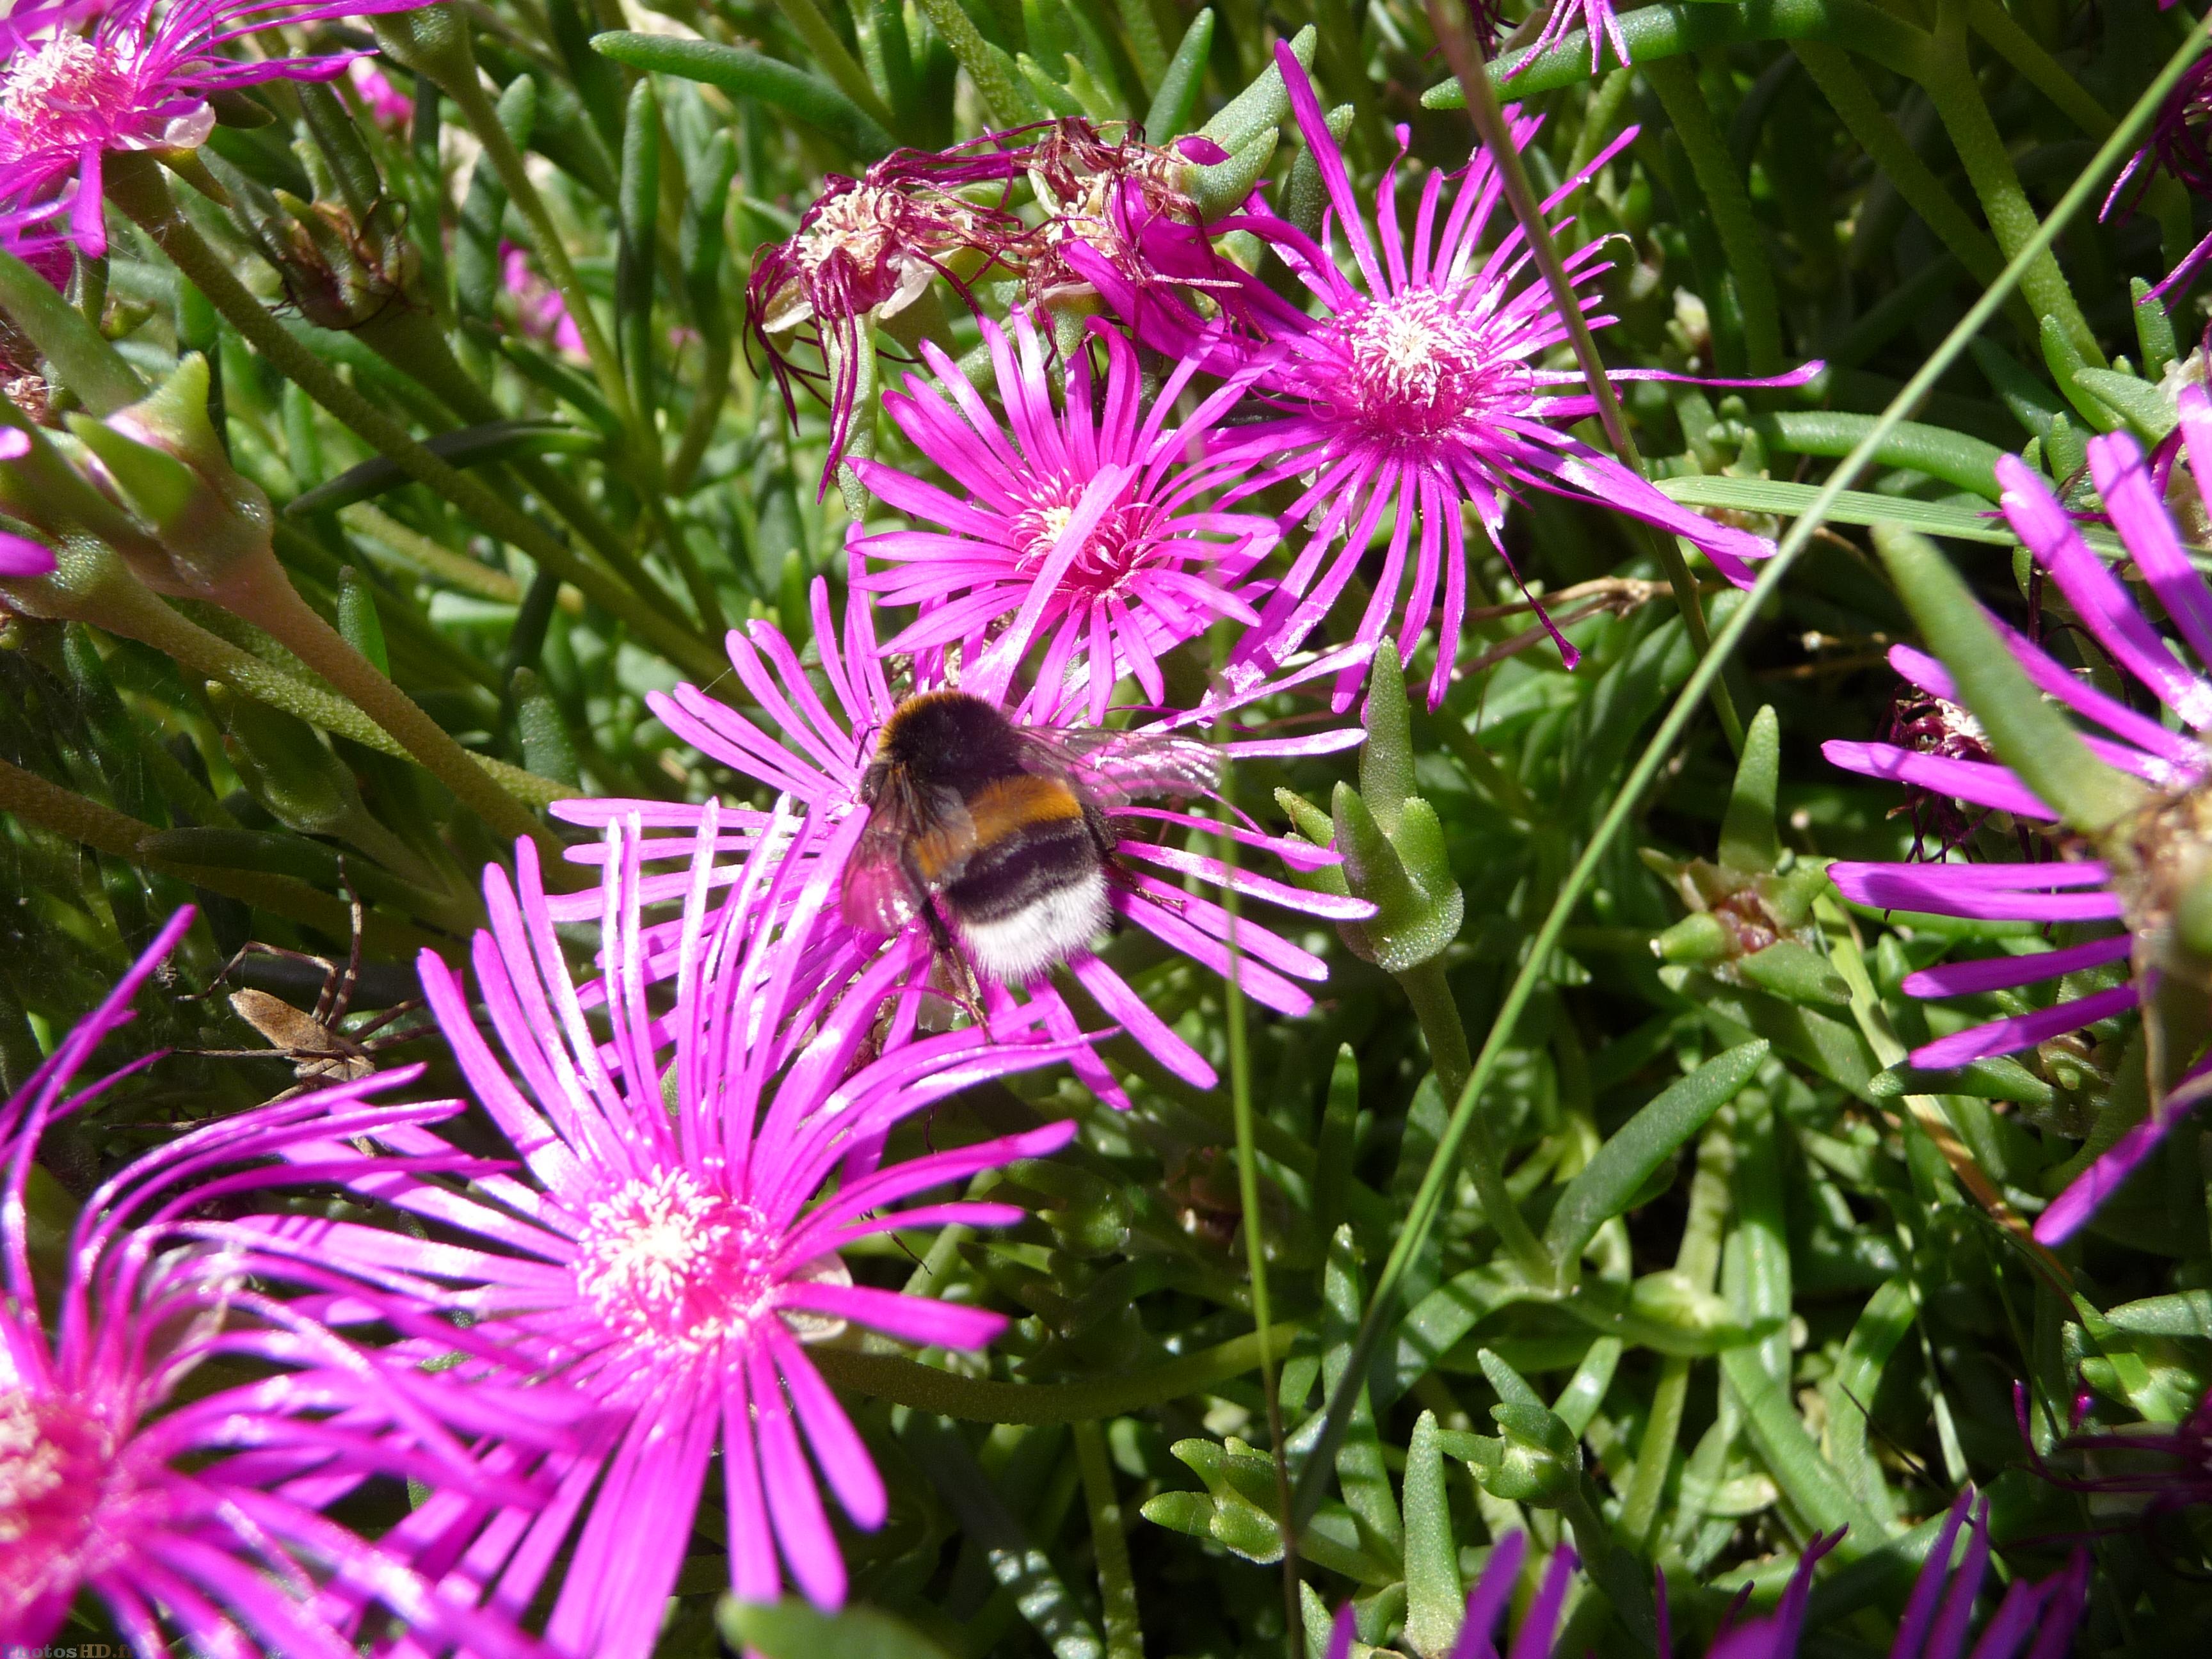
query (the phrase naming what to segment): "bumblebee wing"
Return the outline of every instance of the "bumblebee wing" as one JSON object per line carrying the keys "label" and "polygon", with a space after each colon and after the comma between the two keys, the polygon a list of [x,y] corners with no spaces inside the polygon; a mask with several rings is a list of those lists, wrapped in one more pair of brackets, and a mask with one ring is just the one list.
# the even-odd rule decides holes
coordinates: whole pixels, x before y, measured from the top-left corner
{"label": "bumblebee wing", "polygon": [[888,820],[884,801],[871,808],[872,817],[843,873],[840,891],[840,911],[845,921],[858,929],[887,935],[896,933],[918,914],[923,898],[905,866],[903,854],[905,836],[902,824]]}
{"label": "bumblebee wing", "polygon": [[1209,793],[1218,784],[1222,764],[1218,752],[1205,744],[1178,733],[1086,731],[1047,736],[1023,733],[1026,753],[1036,763],[1032,769],[1071,773],[1087,794],[1103,806],[1164,796],[1191,796]]}
{"label": "bumblebee wing", "polygon": [[928,892],[958,876],[975,847],[975,826],[963,801],[951,791],[916,789],[908,779],[895,773],[885,783],[870,810],[872,817],[844,876],[840,895],[841,912],[852,925],[886,933],[896,932],[919,914]]}

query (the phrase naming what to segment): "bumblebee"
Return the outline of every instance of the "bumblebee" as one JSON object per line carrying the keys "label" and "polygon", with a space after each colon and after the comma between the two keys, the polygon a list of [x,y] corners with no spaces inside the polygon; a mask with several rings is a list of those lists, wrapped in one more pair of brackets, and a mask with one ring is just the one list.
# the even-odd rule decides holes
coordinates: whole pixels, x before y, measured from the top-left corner
{"label": "bumblebee", "polygon": [[937,690],[904,701],[884,724],[859,795],[872,816],[843,879],[839,902],[846,920],[856,927],[889,934],[922,917],[940,954],[962,956],[979,975],[1005,985],[1025,985],[1090,943],[1113,924],[1109,883],[1120,875],[1108,810],[1146,797],[1204,793],[1218,781],[1218,759],[1205,744],[1171,734],[1088,732],[1048,735],[1017,726],[988,702],[959,690]]}

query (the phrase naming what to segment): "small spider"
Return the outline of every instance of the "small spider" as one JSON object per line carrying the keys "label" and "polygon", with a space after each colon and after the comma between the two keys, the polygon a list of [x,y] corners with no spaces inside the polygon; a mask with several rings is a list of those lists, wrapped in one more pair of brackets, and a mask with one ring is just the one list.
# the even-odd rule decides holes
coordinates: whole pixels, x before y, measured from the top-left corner
{"label": "small spider", "polygon": [[328,958],[251,940],[240,948],[203,992],[184,999],[195,1001],[212,995],[249,956],[263,956],[319,968],[325,976],[312,1012],[303,1012],[271,993],[247,987],[233,991],[227,1000],[233,1011],[270,1045],[265,1048],[204,1049],[192,1052],[215,1058],[283,1058],[293,1064],[297,1082],[264,1104],[283,1100],[312,1088],[358,1079],[375,1072],[377,1052],[424,1034],[430,1027],[421,1026],[377,1038],[374,1034],[422,1006],[420,998],[395,1003],[350,1032],[341,1029],[361,977],[363,913],[359,896],[349,894],[352,935],[348,959],[343,969]]}

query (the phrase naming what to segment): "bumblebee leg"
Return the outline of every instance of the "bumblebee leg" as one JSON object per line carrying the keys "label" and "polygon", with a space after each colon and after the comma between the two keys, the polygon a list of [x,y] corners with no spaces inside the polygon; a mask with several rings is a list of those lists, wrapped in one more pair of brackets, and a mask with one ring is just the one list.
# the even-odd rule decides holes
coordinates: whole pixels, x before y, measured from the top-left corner
{"label": "bumblebee leg", "polygon": [[941,956],[957,958],[959,953],[933,896],[926,898],[921,908],[921,915],[929,933],[934,951]]}

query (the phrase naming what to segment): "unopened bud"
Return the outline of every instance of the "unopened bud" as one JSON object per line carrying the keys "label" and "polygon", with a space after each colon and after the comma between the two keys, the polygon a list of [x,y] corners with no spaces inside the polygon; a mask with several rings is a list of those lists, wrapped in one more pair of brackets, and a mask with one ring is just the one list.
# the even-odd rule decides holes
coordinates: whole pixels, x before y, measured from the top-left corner
{"label": "unopened bud", "polygon": [[288,296],[310,322],[335,331],[353,331],[376,321],[394,307],[421,308],[416,297],[420,259],[410,240],[398,231],[395,205],[381,200],[359,216],[343,204],[305,201],[282,190],[272,194],[283,214],[257,227],[258,241],[284,282]]}
{"label": "unopened bud", "polygon": [[1415,796],[1400,805],[1398,835],[1387,836],[1357,792],[1340,783],[1333,799],[1335,840],[1351,893],[1376,906],[1375,917],[1339,924],[1347,948],[1391,973],[1402,973],[1441,953],[1457,937],[1464,915],[1463,897],[1448,867],[1441,823],[1426,802]]}
{"label": "unopened bud", "polygon": [[253,580],[270,559],[272,514],[266,494],[230,466],[206,415],[210,370],[204,356],[188,356],[153,393],[99,422],[82,415],[70,417],[70,429],[97,463],[112,496],[138,523],[145,537],[117,544],[135,574],[155,591],[174,596],[217,598],[239,581]]}

